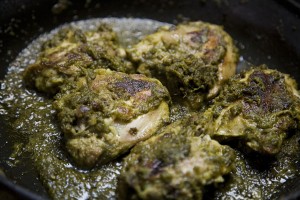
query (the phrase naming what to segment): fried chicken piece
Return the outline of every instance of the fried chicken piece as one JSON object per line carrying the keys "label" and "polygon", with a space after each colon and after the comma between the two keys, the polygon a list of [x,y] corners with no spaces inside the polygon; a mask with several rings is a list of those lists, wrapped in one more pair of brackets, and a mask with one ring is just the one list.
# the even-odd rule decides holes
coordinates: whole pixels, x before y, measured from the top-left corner
{"label": "fried chicken piece", "polygon": [[60,89],[62,85],[69,81],[74,81],[78,78],[86,75],[86,69],[106,68],[123,72],[133,72],[132,64],[125,59],[126,53],[124,49],[118,45],[116,33],[106,24],[102,24],[96,31],[88,31],[84,32],[75,28],[63,28],[49,40],[44,43],[40,55],[34,64],[30,65],[24,72],[24,79],[26,84],[37,89],[37,90],[54,96]]}
{"label": "fried chicken piece", "polygon": [[154,136],[147,140],[136,145],[125,159],[123,168],[118,183],[118,190],[120,199],[198,199],[202,199],[204,186],[225,181],[222,176],[227,174],[234,169],[235,152],[230,147],[221,145],[217,141],[210,139],[209,135],[203,135],[197,136],[198,132],[194,117],[189,117],[173,123],[164,128],[159,134]]}
{"label": "fried chicken piece", "polygon": [[80,166],[90,168],[96,165],[97,163],[102,164],[110,161],[127,151],[139,141],[147,139],[169,120],[169,110],[168,106],[169,98],[169,94],[167,90],[157,79],[149,78],[139,74],[128,75],[124,73],[112,71],[107,69],[97,69],[92,73],[94,77],[82,77],[76,83],[71,82],[62,89],[62,92],[57,95],[54,105],[58,113],[58,119],[61,124],[61,128],[66,139],[66,147],[75,162]]}
{"label": "fried chicken piece", "polygon": [[183,98],[190,107],[197,109],[202,106],[203,102],[216,96],[225,80],[235,74],[236,65],[238,60],[237,50],[230,36],[219,26],[197,21],[199,22],[191,22],[170,27],[166,26],[161,28],[157,32],[147,36],[134,46],[128,50],[130,57],[138,66],[137,71],[150,77],[158,78],[168,89],[173,96]]}
{"label": "fried chicken piece", "polygon": [[257,68],[253,68],[238,75],[231,79],[219,96],[215,99],[213,104],[209,109],[205,111],[200,121],[203,131],[207,133],[212,137],[220,140],[227,139],[236,139],[240,141],[242,145],[245,144],[251,149],[266,154],[275,154],[279,152],[283,141],[287,136],[289,131],[295,129],[299,126],[300,96],[296,88],[296,82],[288,75],[262,66]]}

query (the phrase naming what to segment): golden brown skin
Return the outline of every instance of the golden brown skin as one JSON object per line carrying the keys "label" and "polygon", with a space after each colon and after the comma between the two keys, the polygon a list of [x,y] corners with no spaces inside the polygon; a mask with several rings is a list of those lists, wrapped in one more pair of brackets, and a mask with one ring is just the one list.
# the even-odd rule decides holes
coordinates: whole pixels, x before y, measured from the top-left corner
{"label": "golden brown skin", "polygon": [[166,26],[161,28],[157,32],[147,36],[129,50],[128,52],[132,59],[137,65],[137,71],[148,76],[158,78],[169,90],[173,96],[183,98],[190,107],[195,108],[200,108],[203,102],[214,97],[219,91],[224,81],[234,75],[238,59],[237,50],[230,36],[219,26],[197,21],[199,22],[191,22],[170,27]]}

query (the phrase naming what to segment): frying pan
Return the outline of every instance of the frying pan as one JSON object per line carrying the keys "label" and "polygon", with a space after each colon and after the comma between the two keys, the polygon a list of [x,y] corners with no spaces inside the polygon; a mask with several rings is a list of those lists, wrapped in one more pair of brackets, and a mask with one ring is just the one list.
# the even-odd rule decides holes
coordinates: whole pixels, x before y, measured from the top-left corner
{"label": "frying pan", "polygon": [[[35,0],[0,0],[0,79],[4,78],[9,63],[13,61],[20,51],[41,34],[50,30],[60,25],[72,21],[100,17],[124,17],[147,18],[170,23],[176,23],[187,20],[200,20],[222,25],[229,34],[234,38],[243,58],[254,65],[265,64],[282,72],[290,74],[300,83],[300,20],[298,14],[300,14],[300,3],[296,0],[263,0],[213,0],[209,1],[203,0],[187,0],[183,1],[169,0],[114,0],[108,1],[102,0],[96,1],[88,0],[84,1],[50,0],[39,1]],[[11,133],[7,126],[8,122],[0,118],[0,166],[5,172],[7,178],[0,176],[0,199],[48,199],[47,195],[37,178],[37,174],[32,170],[32,166],[20,166],[18,170],[11,171],[6,161],[12,152],[12,141],[7,140],[7,135]],[[294,180],[286,183],[282,190],[282,194],[273,198],[286,199],[300,199],[300,180]],[[27,173],[22,173],[21,167],[27,168]]]}

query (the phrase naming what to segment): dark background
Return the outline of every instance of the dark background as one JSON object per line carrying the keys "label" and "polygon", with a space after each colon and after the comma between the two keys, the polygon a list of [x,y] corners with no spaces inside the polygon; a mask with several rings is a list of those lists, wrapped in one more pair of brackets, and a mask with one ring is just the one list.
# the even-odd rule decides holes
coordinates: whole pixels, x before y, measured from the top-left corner
{"label": "dark background", "polygon": [[40,34],[48,31],[59,25],[70,21],[100,17],[132,17],[149,18],[174,23],[186,20],[201,20],[223,25],[228,32],[239,42],[238,46],[243,57],[256,65],[265,63],[274,68],[282,67],[284,71],[295,75],[298,80],[300,77],[300,73],[294,74],[294,67],[299,72],[300,61],[300,21],[297,13],[299,10],[286,0],[263,0],[193,0],[178,1],[174,0],[112,0],[108,1],[84,0],[79,1],[63,0],[46,0],[40,1],[34,0],[0,0],[0,63],[1,69],[0,73],[3,78],[5,68],[25,46]]}

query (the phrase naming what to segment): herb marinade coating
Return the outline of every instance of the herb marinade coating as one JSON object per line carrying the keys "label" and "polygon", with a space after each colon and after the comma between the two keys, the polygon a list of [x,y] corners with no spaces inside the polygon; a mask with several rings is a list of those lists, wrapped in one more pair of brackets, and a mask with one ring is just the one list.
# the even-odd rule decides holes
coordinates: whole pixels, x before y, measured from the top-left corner
{"label": "herb marinade coating", "polygon": [[228,83],[224,85],[224,87],[219,96],[214,99],[212,105],[203,113],[200,123],[204,132],[219,140],[237,140],[243,146],[244,144],[253,150],[265,154],[275,154],[279,152],[283,142],[290,132],[299,128],[300,97],[295,80],[288,75],[275,70],[269,69],[265,66],[259,66],[243,72],[230,79]]}
{"label": "herb marinade coating", "polygon": [[167,89],[156,79],[150,78],[137,74],[128,74],[112,71],[108,69],[96,69],[93,74],[93,78],[81,78],[76,82],[65,86],[66,88],[56,95],[56,99],[54,105],[58,113],[58,119],[65,137],[67,149],[77,164],[84,167],[93,167],[97,162],[102,164],[112,160],[128,150],[139,141],[146,139],[155,133],[158,129],[169,121],[169,108],[168,103],[170,98]]}
{"label": "herb marinade coating", "polygon": [[178,97],[183,100],[187,105],[193,109],[201,108],[204,102],[216,96],[221,88],[223,83],[235,73],[236,66],[238,59],[237,49],[234,45],[230,36],[219,26],[198,21],[180,24],[176,26],[167,26],[163,27],[156,32],[147,36],[127,51],[132,60],[137,66],[137,71],[150,77],[158,78],[168,89],[173,97]]}
{"label": "herb marinade coating", "polygon": [[120,199],[198,199],[202,199],[204,186],[222,182],[224,181],[223,176],[234,170],[235,152],[228,146],[219,144],[217,141],[213,140],[207,135],[198,135],[197,124],[198,116],[190,116],[177,121],[163,128],[158,134],[145,141],[138,144],[132,149],[130,154],[124,160],[124,164],[119,181],[118,191]]}
{"label": "herb marinade coating", "polygon": [[46,93],[50,95],[54,95],[60,91],[60,87],[70,81],[76,81],[77,78],[85,76],[87,69],[92,69],[103,68],[110,69],[122,72],[133,73],[133,68],[131,63],[126,60],[126,51],[118,44],[118,40],[115,32],[106,24],[102,24],[96,31],[85,31],[75,28],[63,28],[51,39],[45,42],[42,47],[40,55],[34,64],[30,65],[26,70],[24,74],[25,83],[29,86],[35,88],[39,91]]}

